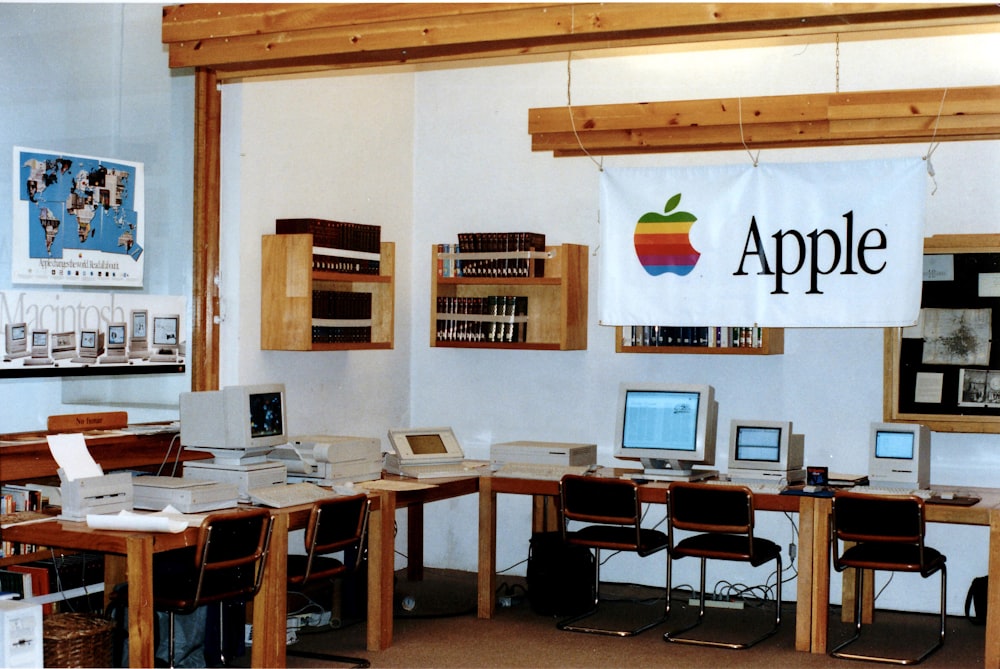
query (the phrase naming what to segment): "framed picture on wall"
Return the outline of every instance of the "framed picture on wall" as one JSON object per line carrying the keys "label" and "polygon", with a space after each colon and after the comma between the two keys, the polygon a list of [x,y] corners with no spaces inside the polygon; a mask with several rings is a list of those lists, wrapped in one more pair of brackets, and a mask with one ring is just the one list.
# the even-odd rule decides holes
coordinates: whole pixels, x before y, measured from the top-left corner
{"label": "framed picture on wall", "polygon": [[914,326],[903,328],[886,328],[884,340],[884,417],[886,421],[922,423],[934,431],[1000,433],[1000,350],[993,347],[1000,324],[1000,235],[939,235],[925,239],[920,318]]}

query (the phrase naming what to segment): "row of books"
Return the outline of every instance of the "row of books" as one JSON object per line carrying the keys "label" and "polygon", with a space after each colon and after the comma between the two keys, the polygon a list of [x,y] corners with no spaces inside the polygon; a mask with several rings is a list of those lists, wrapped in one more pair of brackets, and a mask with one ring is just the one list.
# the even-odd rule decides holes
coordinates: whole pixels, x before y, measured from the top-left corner
{"label": "row of books", "polygon": [[312,258],[313,270],[347,273],[378,275],[380,270],[380,251],[381,235],[380,226],[375,225],[309,218],[298,218],[294,219],[277,219],[275,229],[277,234],[312,234],[314,251]]}
{"label": "row of books", "polygon": [[438,296],[437,304],[436,337],[438,341],[505,343],[522,343],[526,341],[527,329],[528,296],[512,296],[494,295],[485,297],[456,297]]}
{"label": "row of books", "polygon": [[370,326],[330,326],[314,325],[312,328],[312,339],[313,343],[368,343],[372,341],[372,330]]}
{"label": "row of books", "polygon": [[[458,244],[439,244],[438,273],[440,277],[484,277],[493,278],[544,277],[545,261],[541,258],[530,259],[525,252],[534,251],[545,252],[545,235],[540,233],[520,232],[491,232],[487,233],[458,233]],[[493,257],[468,257],[468,254],[487,254]],[[465,259],[460,256],[466,254]]]}
{"label": "row of books", "polygon": [[371,319],[372,294],[368,292],[332,291],[328,290],[314,290],[312,294],[312,318],[317,319]]}
{"label": "row of books", "polygon": [[759,348],[763,347],[762,328],[754,326],[718,326],[708,327],[686,326],[628,326],[622,328],[623,346],[627,347],[634,346],[638,347],[681,346],[732,348]]}
{"label": "row of books", "polygon": [[[45,559],[23,564],[9,566],[0,570],[0,592],[14,593],[16,599],[26,599],[56,592],[65,592],[82,586],[100,583],[104,580],[104,562],[102,556],[86,553],[71,555]],[[47,614],[64,607],[68,610],[101,610],[103,606],[103,592],[99,590],[94,594],[68,599],[55,603],[42,604],[43,614]]]}
{"label": "row of books", "polygon": [[2,528],[8,525],[35,519],[42,516],[43,496],[41,490],[18,484],[4,484],[0,489],[0,557],[33,552],[37,548],[32,545],[17,544],[2,539]]}

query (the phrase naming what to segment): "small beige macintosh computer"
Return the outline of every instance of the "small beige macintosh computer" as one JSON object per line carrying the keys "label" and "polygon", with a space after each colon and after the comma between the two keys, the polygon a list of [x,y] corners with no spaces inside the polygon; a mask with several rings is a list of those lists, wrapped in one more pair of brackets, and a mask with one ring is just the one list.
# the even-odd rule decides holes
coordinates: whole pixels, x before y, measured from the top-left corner
{"label": "small beige macintosh computer", "polygon": [[389,437],[393,450],[385,455],[385,470],[390,473],[413,478],[437,478],[451,476],[473,475],[479,470],[488,466],[488,461],[466,460],[462,449],[451,427],[393,429],[389,431]]}
{"label": "small beige macintosh computer", "polygon": [[49,330],[45,329],[40,329],[31,331],[31,356],[24,360],[24,365],[51,365],[55,363],[50,356]]}

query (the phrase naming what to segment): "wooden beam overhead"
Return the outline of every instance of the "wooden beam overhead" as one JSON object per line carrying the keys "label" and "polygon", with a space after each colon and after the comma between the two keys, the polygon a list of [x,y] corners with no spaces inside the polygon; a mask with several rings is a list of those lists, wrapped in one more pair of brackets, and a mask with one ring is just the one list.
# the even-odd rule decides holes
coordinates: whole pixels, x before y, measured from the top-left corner
{"label": "wooden beam overhead", "polygon": [[916,30],[992,25],[1000,29],[1000,6],[992,4],[729,3],[612,3],[601,4],[467,3],[190,4],[165,7],[161,34],[169,49],[170,68],[197,67],[213,69],[219,80],[327,69],[567,52],[578,50],[764,38],[796,38],[867,33],[913,34]]}
{"label": "wooden beam overhead", "polygon": [[1000,139],[1000,86],[818,94],[600,105],[530,109],[528,125],[534,151],[552,151],[555,156],[599,155],[704,151],[891,143]]}

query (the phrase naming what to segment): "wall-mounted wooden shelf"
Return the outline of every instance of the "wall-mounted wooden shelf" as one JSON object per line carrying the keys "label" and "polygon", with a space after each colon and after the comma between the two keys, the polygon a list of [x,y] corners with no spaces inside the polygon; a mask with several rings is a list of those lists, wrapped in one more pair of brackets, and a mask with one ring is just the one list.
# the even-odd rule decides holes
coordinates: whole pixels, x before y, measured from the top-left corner
{"label": "wall-mounted wooden shelf", "polygon": [[[431,347],[528,349],[541,350],[583,350],[587,347],[588,247],[583,245],[566,244],[546,247],[544,277],[442,277],[438,275],[438,246],[432,246],[431,261],[432,274],[430,342]],[[491,296],[527,296],[526,336],[523,342],[460,341],[440,340],[437,331],[438,297],[461,298],[487,298]]]}
{"label": "wall-mounted wooden shelf", "polygon": [[[627,327],[616,326],[616,353],[724,355],[776,355],[784,353],[784,330],[780,328],[747,328],[753,331],[741,345],[738,336],[733,336],[727,341],[736,342],[723,345],[687,345],[681,344],[645,345],[641,343],[625,345]],[[694,331],[699,328],[689,328]]]}
{"label": "wall-mounted wooden shelf", "polygon": [[[383,241],[380,246],[380,274],[374,275],[312,270],[312,234],[281,234],[262,236],[261,339],[261,348],[265,350],[322,351],[392,349],[394,345],[394,274],[395,244]],[[313,293],[314,289],[349,292],[367,292],[371,294],[371,342],[313,342]],[[344,325],[354,325],[357,321],[348,321]]]}

